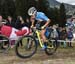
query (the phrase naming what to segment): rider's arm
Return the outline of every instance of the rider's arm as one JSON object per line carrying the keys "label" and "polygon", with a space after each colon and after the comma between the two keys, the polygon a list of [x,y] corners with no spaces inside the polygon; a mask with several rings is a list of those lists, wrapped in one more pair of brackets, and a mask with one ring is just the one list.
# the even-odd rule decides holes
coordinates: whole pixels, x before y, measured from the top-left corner
{"label": "rider's arm", "polygon": [[32,16],[30,19],[32,23],[31,26],[32,27],[34,27],[34,24],[35,20]]}
{"label": "rider's arm", "polygon": [[32,25],[30,26],[34,26],[34,21],[32,21]]}
{"label": "rider's arm", "polygon": [[39,15],[39,19],[40,19],[46,22],[43,26],[43,28],[47,26],[48,26],[48,24],[52,21],[42,12],[40,12]]}
{"label": "rider's arm", "polygon": [[48,26],[48,25],[51,21],[52,20],[48,19],[44,26],[44,27]]}

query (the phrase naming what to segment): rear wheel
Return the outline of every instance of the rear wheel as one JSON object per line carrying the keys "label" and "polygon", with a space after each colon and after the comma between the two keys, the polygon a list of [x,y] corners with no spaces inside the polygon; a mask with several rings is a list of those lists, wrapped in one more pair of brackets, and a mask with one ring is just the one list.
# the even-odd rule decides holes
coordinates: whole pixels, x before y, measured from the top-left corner
{"label": "rear wheel", "polygon": [[[17,55],[18,56],[22,58],[28,58],[34,55],[37,49],[37,47],[36,40],[31,36],[24,36],[17,42],[15,51]],[[20,40],[22,42],[22,46],[19,46]]]}
{"label": "rear wheel", "polygon": [[47,44],[47,49],[46,47],[45,52],[47,55],[51,55],[56,52],[57,48],[58,48],[58,44],[56,40],[54,39],[52,39],[48,41]]}

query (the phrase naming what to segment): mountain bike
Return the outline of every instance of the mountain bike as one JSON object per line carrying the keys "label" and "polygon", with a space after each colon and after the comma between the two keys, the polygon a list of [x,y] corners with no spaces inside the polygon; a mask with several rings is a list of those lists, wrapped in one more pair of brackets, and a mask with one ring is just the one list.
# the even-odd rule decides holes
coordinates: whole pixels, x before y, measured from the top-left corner
{"label": "mountain bike", "polygon": [[[32,56],[36,53],[38,45],[38,43],[40,47],[43,48],[43,44],[40,34],[40,28],[32,28],[32,35],[28,35],[24,36],[17,41],[15,48],[16,55],[22,58],[28,58]],[[51,32],[52,34],[53,30],[52,31],[50,27],[49,31],[50,29],[49,34],[46,35],[47,41],[48,41],[47,44],[46,48],[44,50],[47,55],[53,55],[51,54],[55,53],[55,51],[56,51],[58,47],[58,43],[57,40],[51,37]],[[18,46],[20,43],[21,40],[23,42],[23,46]],[[47,37],[47,35],[48,35],[48,36]]]}

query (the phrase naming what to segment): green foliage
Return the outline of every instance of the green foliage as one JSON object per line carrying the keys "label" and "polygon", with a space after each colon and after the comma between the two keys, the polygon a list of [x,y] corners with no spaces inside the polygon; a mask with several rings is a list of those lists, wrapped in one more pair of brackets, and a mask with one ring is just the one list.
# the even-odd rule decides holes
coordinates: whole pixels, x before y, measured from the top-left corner
{"label": "green foliage", "polygon": [[16,15],[18,15],[25,16],[27,8],[26,9],[27,5],[27,1],[25,0],[23,0],[19,1],[21,0],[16,0],[15,5],[16,3]]}
{"label": "green foliage", "polygon": [[0,12],[1,10],[1,14],[5,19],[8,15],[13,16],[15,15],[15,5],[13,0],[7,0],[9,1],[5,0],[4,0],[3,4],[2,2],[0,3],[1,7]]}
{"label": "green foliage", "polygon": [[55,7],[53,13],[54,20],[54,24],[59,24],[60,18],[59,11],[60,10]]}
{"label": "green foliage", "polygon": [[48,14],[47,11],[48,13],[49,4],[48,0],[38,0],[38,10],[43,12],[47,14]]}
{"label": "green foliage", "polygon": [[[14,0],[16,1],[10,0],[0,0],[0,14],[2,14],[5,19],[8,15],[15,17],[19,15],[23,16],[24,18],[28,15],[27,12],[29,8],[33,6],[37,8],[38,11],[41,11],[45,13],[51,20],[52,21],[51,24],[60,24],[60,26],[64,26],[66,22],[66,12],[65,7],[63,3],[60,5],[60,9],[56,8],[57,7],[53,8],[50,8],[50,4],[49,4],[48,0]],[[75,13],[74,12],[74,14],[75,14]]]}
{"label": "green foliage", "polygon": [[51,19],[51,23],[52,25],[55,24],[59,24],[60,17],[59,13],[59,9],[55,7],[56,8],[50,8],[48,14],[49,18]]}
{"label": "green foliage", "polygon": [[16,9],[16,15],[20,15],[24,17],[28,16],[27,15],[27,12],[30,6],[31,7],[36,5],[34,0],[23,0],[19,1],[21,0],[17,0],[15,1]]}
{"label": "green foliage", "polygon": [[66,20],[66,10],[64,5],[63,2],[60,6],[60,26],[65,26]]}

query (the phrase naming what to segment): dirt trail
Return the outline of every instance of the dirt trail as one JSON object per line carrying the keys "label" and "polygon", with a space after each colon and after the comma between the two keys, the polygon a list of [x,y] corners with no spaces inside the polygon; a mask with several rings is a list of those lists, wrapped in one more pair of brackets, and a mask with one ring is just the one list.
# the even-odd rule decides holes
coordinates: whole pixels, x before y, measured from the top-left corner
{"label": "dirt trail", "polygon": [[33,57],[26,59],[22,59],[16,56],[16,55],[14,51],[9,52],[8,54],[2,53],[0,53],[0,64],[75,64],[75,48],[71,48],[67,49],[58,49],[56,53],[55,54],[51,56],[47,56],[43,51],[39,52],[36,53]]}

